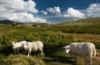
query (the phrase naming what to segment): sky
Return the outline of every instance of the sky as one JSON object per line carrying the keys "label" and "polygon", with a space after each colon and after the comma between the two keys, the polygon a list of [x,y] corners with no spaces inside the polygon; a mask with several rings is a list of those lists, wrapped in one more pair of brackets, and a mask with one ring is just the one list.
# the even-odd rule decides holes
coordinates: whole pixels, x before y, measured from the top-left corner
{"label": "sky", "polygon": [[32,22],[47,23],[57,23],[66,21],[71,20],[76,20],[85,18],[89,18],[100,17],[100,0],[0,0],[0,20],[5,20],[5,19],[14,21],[23,22],[21,23],[28,22]]}

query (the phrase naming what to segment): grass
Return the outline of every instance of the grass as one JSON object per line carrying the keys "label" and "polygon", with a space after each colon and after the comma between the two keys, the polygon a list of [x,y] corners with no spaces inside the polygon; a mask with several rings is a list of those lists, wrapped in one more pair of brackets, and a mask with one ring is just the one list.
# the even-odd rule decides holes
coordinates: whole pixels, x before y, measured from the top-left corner
{"label": "grass", "polygon": [[16,55],[10,54],[10,55],[6,57],[2,57],[2,55],[0,55],[0,65],[45,65],[45,63],[39,58],[30,56],[30,57],[25,56],[27,55],[21,55],[23,54]]}
{"label": "grass", "polygon": [[73,33],[75,34],[69,33],[61,33],[64,34],[66,36],[71,36],[74,40],[78,41],[77,40],[89,41],[90,42],[94,41],[99,42],[100,38],[100,35],[90,34],[79,34]]}
{"label": "grass", "polygon": [[69,26],[67,25],[74,26],[81,26],[94,25],[100,25],[100,18],[86,18],[84,19],[74,20],[65,22],[59,23],[56,25],[65,26]]}
{"label": "grass", "polygon": [[[85,62],[88,63],[82,58],[78,57],[79,61],[79,62],[72,63],[71,58],[72,60],[72,56],[70,55],[65,54],[65,51],[60,49],[62,48],[62,47],[75,41],[84,41],[93,42],[99,50],[97,50],[100,55],[100,40],[99,42],[100,38],[100,31],[95,31],[94,29],[99,30],[99,27],[98,26],[94,26],[94,28],[91,26],[86,26],[84,29],[84,26],[81,26],[81,29],[80,26],[70,26],[66,27],[62,26],[54,27],[55,28],[51,27],[38,27],[40,28],[36,27],[32,27],[24,26],[22,25],[18,27],[14,27],[10,25],[0,24],[0,44],[3,44],[1,45],[0,45],[4,50],[4,47],[6,51],[5,52],[0,50],[0,65],[73,65],[71,64],[76,65],[86,65]],[[25,55],[21,54],[17,55],[13,55],[12,52],[11,48],[7,47],[9,48],[5,47],[6,46],[10,46],[8,45],[12,46],[11,45],[9,41],[14,41],[12,40],[17,41],[26,40],[30,41],[30,40],[34,41],[35,40],[39,40],[43,41],[43,42],[45,46],[44,50],[45,54],[44,58],[40,59],[42,58],[36,56],[36,55],[28,57]],[[97,58],[93,58],[93,64],[96,65],[100,65],[99,61],[99,57],[95,57]],[[7,43],[8,41],[9,43],[9,44]],[[86,30],[85,32],[83,31]],[[3,46],[4,44],[5,46]],[[94,34],[95,33],[97,34]]]}

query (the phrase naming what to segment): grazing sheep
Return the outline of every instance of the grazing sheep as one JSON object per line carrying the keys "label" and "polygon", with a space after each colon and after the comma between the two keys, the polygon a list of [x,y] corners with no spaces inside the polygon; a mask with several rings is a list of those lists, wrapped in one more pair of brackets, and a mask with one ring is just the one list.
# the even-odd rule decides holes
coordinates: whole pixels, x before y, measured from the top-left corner
{"label": "grazing sheep", "polygon": [[28,43],[24,44],[24,48],[27,52],[28,50],[28,57],[30,55],[32,51],[39,51],[37,50],[41,51],[41,54],[43,54],[43,43],[41,41],[37,41],[35,42],[26,42]]}
{"label": "grazing sheep", "polygon": [[23,44],[28,43],[25,41],[22,41],[18,42],[12,42],[13,49],[15,52],[16,55],[19,51],[20,50],[24,49],[23,46]]}
{"label": "grazing sheep", "polygon": [[78,43],[80,42],[73,42],[75,43],[71,43],[71,44],[64,47],[66,51],[67,54],[70,53],[73,55],[73,61],[74,59],[74,55],[81,56],[81,57],[85,57],[85,56],[89,57],[90,63],[88,64],[92,65],[92,56],[96,56],[96,52],[95,45],[92,43],[88,42],[84,42]]}

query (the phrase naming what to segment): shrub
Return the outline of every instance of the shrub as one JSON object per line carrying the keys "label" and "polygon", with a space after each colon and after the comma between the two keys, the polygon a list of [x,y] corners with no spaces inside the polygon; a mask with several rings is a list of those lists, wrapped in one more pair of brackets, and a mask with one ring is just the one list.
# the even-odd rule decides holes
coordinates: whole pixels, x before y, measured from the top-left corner
{"label": "shrub", "polygon": [[25,40],[30,41],[38,41],[36,40],[42,41],[44,45],[44,49],[45,53],[50,53],[54,52],[58,50],[64,46],[67,45],[73,41],[73,38],[71,36],[67,37],[62,34],[51,32],[32,32],[34,33],[29,33],[24,35]]}
{"label": "shrub", "polygon": [[11,37],[6,35],[4,35],[0,37],[0,51],[6,50],[6,53],[10,48],[11,50]]}
{"label": "shrub", "polygon": [[48,33],[50,32],[46,33],[41,33],[40,36],[40,40],[43,41],[44,45],[44,50],[46,53],[50,53],[54,52],[58,50],[64,46],[67,45],[73,41],[73,38],[71,37],[67,37],[61,34],[53,33]]}

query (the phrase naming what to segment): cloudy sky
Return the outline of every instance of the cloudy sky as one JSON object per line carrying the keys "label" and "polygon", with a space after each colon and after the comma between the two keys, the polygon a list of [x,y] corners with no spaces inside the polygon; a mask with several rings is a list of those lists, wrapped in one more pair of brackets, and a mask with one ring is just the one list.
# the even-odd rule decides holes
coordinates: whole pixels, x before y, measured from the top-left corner
{"label": "cloudy sky", "polygon": [[15,21],[24,22],[47,22],[54,23],[63,22],[69,20],[75,20],[84,18],[95,17],[100,17],[100,0],[0,0],[0,20],[2,20],[6,19]]}

